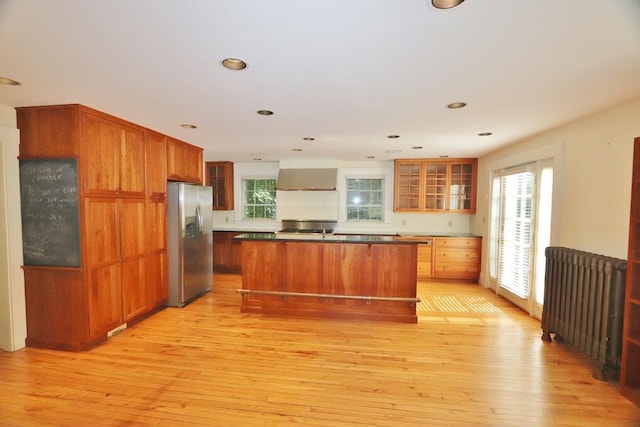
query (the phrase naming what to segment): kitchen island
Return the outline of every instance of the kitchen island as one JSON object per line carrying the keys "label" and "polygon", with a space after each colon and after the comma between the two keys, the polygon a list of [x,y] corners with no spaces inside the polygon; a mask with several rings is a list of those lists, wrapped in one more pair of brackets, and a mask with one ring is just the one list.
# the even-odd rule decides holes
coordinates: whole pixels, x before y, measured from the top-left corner
{"label": "kitchen island", "polygon": [[234,237],[242,244],[242,289],[237,290],[242,294],[241,312],[291,316],[308,316],[330,318],[346,318],[416,323],[417,249],[418,240],[406,240],[397,236],[375,235],[280,235],[276,233],[247,233]]}

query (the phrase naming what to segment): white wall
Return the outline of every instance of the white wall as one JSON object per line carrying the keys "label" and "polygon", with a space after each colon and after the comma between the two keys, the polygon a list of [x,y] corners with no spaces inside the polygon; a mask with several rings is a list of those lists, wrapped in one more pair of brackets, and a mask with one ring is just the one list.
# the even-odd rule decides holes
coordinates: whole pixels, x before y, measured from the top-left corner
{"label": "white wall", "polygon": [[16,127],[16,117],[15,110],[11,107],[0,105],[0,349],[7,351],[15,351],[25,346],[26,330],[26,317],[24,287],[24,278],[21,267],[23,263],[20,206],[18,157],[19,143],[19,133]]}
{"label": "white wall", "polygon": [[[545,156],[555,157],[554,168],[554,199],[551,244],[627,259],[627,253],[633,147],[634,138],[640,136],[640,98],[636,99],[517,143],[479,159],[478,192],[478,212],[472,223],[473,232],[488,236],[489,194],[491,171],[498,165],[502,167],[539,159]],[[487,257],[483,255],[483,278],[487,272]],[[487,254],[487,242],[484,238],[482,254]]]}

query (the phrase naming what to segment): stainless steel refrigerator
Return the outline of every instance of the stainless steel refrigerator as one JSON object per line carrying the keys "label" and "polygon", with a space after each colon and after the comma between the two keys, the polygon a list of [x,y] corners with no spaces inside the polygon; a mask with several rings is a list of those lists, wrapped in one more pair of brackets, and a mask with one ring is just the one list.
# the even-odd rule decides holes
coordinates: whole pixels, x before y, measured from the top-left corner
{"label": "stainless steel refrigerator", "polygon": [[185,183],[171,182],[168,186],[168,203],[167,207],[168,229],[168,270],[169,295],[167,306],[182,307],[211,289],[213,280],[213,236],[212,187],[195,185]]}

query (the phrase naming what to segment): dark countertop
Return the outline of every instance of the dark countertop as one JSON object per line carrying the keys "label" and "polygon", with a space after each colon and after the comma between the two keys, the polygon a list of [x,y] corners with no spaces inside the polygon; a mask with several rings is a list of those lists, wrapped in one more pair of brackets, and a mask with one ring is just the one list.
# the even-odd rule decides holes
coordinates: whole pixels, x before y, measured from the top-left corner
{"label": "dark countertop", "polygon": [[258,233],[245,233],[234,237],[234,239],[243,240],[254,240],[287,241],[317,242],[334,243],[388,243],[414,244],[423,243],[431,243],[432,239],[430,236],[416,237],[407,238],[402,236],[386,235],[350,234],[327,234],[323,235],[317,234],[280,234],[264,232]]}

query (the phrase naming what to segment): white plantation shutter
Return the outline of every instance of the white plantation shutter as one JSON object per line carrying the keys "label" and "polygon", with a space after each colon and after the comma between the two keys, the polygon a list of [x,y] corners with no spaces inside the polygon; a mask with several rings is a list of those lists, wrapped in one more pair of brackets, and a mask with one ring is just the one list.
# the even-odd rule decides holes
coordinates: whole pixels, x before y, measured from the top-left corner
{"label": "white plantation shutter", "polygon": [[533,195],[534,173],[527,171],[509,173],[501,177],[502,201],[501,205],[499,258],[498,263],[498,283],[500,287],[523,299],[528,297],[529,293],[530,271],[530,260],[532,233]]}

